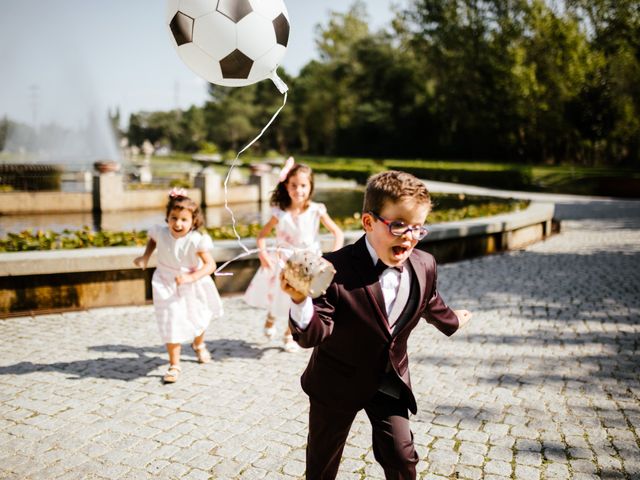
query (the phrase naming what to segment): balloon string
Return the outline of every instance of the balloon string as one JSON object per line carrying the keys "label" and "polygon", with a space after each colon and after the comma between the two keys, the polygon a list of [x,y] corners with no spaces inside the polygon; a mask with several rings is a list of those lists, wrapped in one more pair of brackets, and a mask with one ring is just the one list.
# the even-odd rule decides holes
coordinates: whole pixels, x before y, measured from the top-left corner
{"label": "balloon string", "polygon": [[[226,266],[235,261],[244,257],[260,252],[259,248],[249,250],[245,248],[244,252],[237,255],[231,259],[227,261],[217,268],[214,272],[214,276],[230,276],[234,273],[220,273]],[[293,252],[293,250],[281,247],[269,247],[265,249],[265,251],[288,252]]]}
{"label": "balloon string", "polygon": [[[250,250],[242,243],[241,238],[236,229],[236,220],[233,211],[228,205],[228,182],[232,171],[239,161],[239,156],[259,139],[273,122],[286,104],[287,98],[287,93],[285,90],[284,94],[283,103],[274,114],[267,124],[263,128],[259,134],[238,152],[229,169],[224,182],[224,196],[225,200],[224,205],[226,210],[230,213],[232,221],[232,228],[239,244],[247,254]],[[221,269],[219,268],[216,272]],[[226,265],[228,262],[223,265]]]}

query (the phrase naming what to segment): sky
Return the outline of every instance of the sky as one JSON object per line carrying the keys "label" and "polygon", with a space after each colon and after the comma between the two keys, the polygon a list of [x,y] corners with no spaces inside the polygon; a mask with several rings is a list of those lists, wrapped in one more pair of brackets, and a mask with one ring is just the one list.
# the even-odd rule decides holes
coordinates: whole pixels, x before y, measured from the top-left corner
{"label": "sky", "polygon": [[[0,0],[3,6],[0,18],[0,117],[33,125],[55,122],[66,127],[78,128],[86,121],[90,112],[119,111],[124,122],[132,112],[166,110],[203,104],[207,97],[207,83],[191,72],[179,58],[171,42],[165,22],[166,0]],[[350,4],[349,0],[285,0],[291,24],[288,48],[280,66],[295,76],[303,65],[317,56],[314,40],[315,25],[327,23],[330,11],[345,12]],[[388,26],[393,14],[391,5],[404,4],[404,0],[366,0],[371,28],[375,30]]]}

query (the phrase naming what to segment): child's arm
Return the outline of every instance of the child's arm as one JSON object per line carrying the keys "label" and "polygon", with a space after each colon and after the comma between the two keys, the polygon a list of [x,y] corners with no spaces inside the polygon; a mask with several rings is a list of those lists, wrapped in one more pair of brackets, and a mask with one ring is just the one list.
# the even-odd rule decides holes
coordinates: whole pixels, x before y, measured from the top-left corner
{"label": "child's arm", "polygon": [[196,253],[202,261],[202,266],[196,271],[179,275],[175,278],[178,285],[195,282],[205,276],[210,275],[216,270],[216,263],[209,251],[202,251]]}
{"label": "child's arm", "polygon": [[134,263],[136,266],[145,270],[147,266],[150,257],[156,247],[156,243],[154,239],[149,238],[143,255],[134,259]]}
{"label": "child's arm", "polygon": [[278,217],[272,216],[270,220],[266,223],[258,234],[256,243],[259,250],[259,258],[261,266],[268,269],[272,269],[273,265],[271,259],[266,250],[266,239],[278,223]]}
{"label": "child's arm", "polygon": [[333,234],[334,238],[334,242],[332,250],[333,251],[340,249],[343,245],[344,241],[344,235],[342,231],[338,226],[326,212],[320,218],[322,224]]}
{"label": "child's arm", "polygon": [[426,303],[426,309],[422,312],[422,316],[431,324],[447,336],[451,335],[458,330],[464,327],[470,321],[472,314],[467,310],[453,310],[447,305],[437,290],[437,269],[434,261],[432,258],[433,266],[433,277],[432,290],[429,298]]}

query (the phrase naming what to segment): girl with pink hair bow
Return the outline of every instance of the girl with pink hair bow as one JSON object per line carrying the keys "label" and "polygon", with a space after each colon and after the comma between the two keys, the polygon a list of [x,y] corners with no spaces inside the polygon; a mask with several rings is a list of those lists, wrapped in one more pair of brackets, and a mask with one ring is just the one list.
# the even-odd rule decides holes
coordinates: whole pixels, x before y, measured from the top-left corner
{"label": "girl with pink hair bow", "polygon": [[[341,230],[328,214],[324,204],[313,202],[314,179],[312,169],[306,165],[295,163],[293,157],[289,157],[281,170],[278,184],[271,196],[272,216],[259,233],[257,239],[257,245],[259,252],[260,266],[244,295],[244,300],[251,306],[268,309],[268,313],[264,325],[264,334],[269,340],[277,335],[276,320],[283,317],[287,323],[291,299],[280,287],[280,273],[287,258],[296,251],[309,250],[321,255],[319,228],[321,222],[333,234],[334,240],[332,250],[336,250],[342,247],[344,238]],[[293,352],[299,349],[287,327],[284,334],[284,349],[288,352]],[[267,238],[275,228],[276,253],[267,251]]]}

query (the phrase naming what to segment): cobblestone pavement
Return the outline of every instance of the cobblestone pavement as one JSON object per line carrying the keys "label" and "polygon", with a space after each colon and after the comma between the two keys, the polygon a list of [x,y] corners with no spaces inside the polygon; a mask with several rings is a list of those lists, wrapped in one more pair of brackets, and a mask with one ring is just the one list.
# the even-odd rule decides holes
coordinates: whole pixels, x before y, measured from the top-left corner
{"label": "cobblestone pavement", "polygon": [[[448,339],[426,324],[414,331],[410,347],[412,377],[420,411],[411,419],[420,460],[421,479],[640,479],[640,363],[638,355],[640,332],[640,202],[564,200],[556,206],[563,232],[525,250],[443,265],[439,269],[440,290],[451,306],[469,308],[476,313],[468,328]],[[216,360],[201,366],[185,344],[182,377],[174,386],[160,384],[167,358],[158,338],[151,307],[111,308],[0,321],[0,478],[33,479],[141,478],[180,479],[296,479],[304,476],[307,399],[298,386],[309,352],[285,353],[280,342],[262,340],[263,312],[246,307],[238,296],[225,298],[227,316],[209,327],[206,341]],[[359,415],[352,429],[338,479],[383,479],[370,449],[370,429],[365,415]]]}

